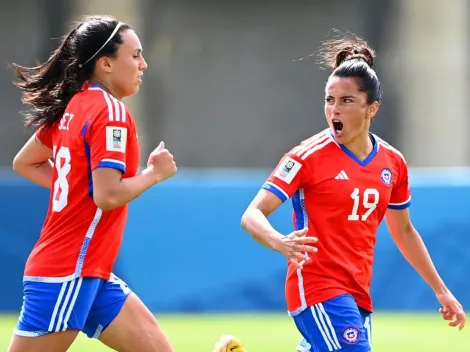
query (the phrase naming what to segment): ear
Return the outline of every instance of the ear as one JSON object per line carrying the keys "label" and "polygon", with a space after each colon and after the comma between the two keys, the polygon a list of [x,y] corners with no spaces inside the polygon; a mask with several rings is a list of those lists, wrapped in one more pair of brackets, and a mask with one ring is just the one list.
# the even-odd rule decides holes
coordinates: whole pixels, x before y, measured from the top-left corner
{"label": "ear", "polygon": [[96,65],[103,71],[107,73],[108,73],[112,72],[113,66],[113,64],[112,59],[106,56],[102,56],[97,60]]}
{"label": "ear", "polygon": [[378,111],[379,107],[379,103],[376,101],[374,102],[368,106],[367,111],[367,113],[366,118],[367,118],[371,119],[375,117],[375,116]]}

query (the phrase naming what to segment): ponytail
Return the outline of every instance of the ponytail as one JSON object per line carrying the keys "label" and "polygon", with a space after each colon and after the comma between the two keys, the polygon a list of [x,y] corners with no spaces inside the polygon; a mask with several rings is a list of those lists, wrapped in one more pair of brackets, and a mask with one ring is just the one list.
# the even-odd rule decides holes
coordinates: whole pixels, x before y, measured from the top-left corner
{"label": "ponytail", "polygon": [[34,67],[28,67],[11,64],[18,80],[15,84],[22,92],[22,103],[32,105],[32,109],[25,114],[26,120],[24,125],[38,129],[46,129],[54,125],[62,116],[68,104],[74,95],[80,91],[85,83],[90,79],[94,71],[96,61],[102,56],[116,57],[118,49],[122,43],[121,32],[131,28],[127,24],[117,21],[114,17],[106,16],[87,16],[70,31],[63,39],[59,47],[46,62]]}
{"label": "ponytail", "polygon": [[81,24],[77,24],[63,39],[60,45],[49,58],[45,63],[32,67],[21,66],[17,64],[12,64],[12,67],[19,81],[13,83],[22,91],[22,102],[33,106],[32,110],[25,113],[25,123],[26,127],[33,127],[35,130],[42,127],[48,128],[54,125],[62,116],[68,103],[79,90],[86,80],[81,79],[75,52],[74,38]]}

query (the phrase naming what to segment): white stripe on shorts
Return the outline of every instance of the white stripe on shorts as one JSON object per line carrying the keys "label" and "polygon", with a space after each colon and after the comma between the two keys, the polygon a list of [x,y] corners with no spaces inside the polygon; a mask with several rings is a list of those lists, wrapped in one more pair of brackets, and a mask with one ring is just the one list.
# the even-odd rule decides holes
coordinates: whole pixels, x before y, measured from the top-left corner
{"label": "white stripe on shorts", "polygon": [[336,333],[327,314],[324,310],[319,308],[320,303],[311,307],[310,308],[317,327],[321,334],[330,352],[340,350],[341,346],[337,340]]}
{"label": "white stripe on shorts", "polygon": [[[83,278],[78,278],[71,281],[63,283],[56,302],[51,319],[48,330],[52,332],[65,331],[68,326],[68,321],[74,308],[80,289],[82,284]],[[76,288],[72,298],[71,296],[74,290]],[[62,324],[63,324],[63,328],[61,329]]]}
{"label": "white stripe on shorts", "polygon": [[62,285],[60,292],[55,305],[54,308],[50,323],[49,328],[48,326],[48,331],[53,331],[54,327],[54,324],[59,307],[61,305],[65,290],[68,283],[69,282],[64,282]]}
{"label": "white stripe on shorts", "polygon": [[16,327],[14,330],[14,334],[18,336],[29,337],[36,337],[45,335],[49,333],[48,331],[39,330],[37,331],[28,331],[18,330]]}
{"label": "white stripe on shorts", "polygon": [[84,278],[78,278],[76,288],[70,305],[64,320],[64,326],[62,330],[64,331],[67,330],[68,326],[68,322],[75,305],[78,295],[79,294],[83,279]]}
{"label": "white stripe on shorts", "polygon": [[340,348],[341,350],[341,345],[338,339],[333,325],[327,313],[326,312],[322,303],[318,303],[317,306],[324,316],[326,320],[326,322],[330,330],[335,343],[339,350]]}

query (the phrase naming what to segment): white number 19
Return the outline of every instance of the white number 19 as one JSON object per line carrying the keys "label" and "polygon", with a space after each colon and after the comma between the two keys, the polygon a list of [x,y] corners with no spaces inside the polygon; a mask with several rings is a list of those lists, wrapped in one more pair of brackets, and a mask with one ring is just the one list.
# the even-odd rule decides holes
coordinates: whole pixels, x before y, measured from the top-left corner
{"label": "white number 19", "polygon": [[[379,201],[379,193],[377,189],[369,188],[365,190],[362,197],[363,199],[363,207],[368,210],[364,214],[360,216],[358,213],[358,211],[360,200],[359,188],[355,188],[351,196],[354,202],[352,212],[348,217],[348,220],[353,221],[359,221],[357,220],[365,221],[369,216],[376,208]],[[369,196],[373,196],[373,200],[369,202]]]}
{"label": "white number 19", "polygon": [[71,170],[71,158],[70,149],[67,147],[61,146],[56,154],[56,148],[54,145],[53,149],[54,157],[54,166],[57,171],[57,175],[58,175],[53,187],[53,191],[52,210],[55,212],[60,212],[67,206],[68,202],[69,185],[67,180],[67,176]]}

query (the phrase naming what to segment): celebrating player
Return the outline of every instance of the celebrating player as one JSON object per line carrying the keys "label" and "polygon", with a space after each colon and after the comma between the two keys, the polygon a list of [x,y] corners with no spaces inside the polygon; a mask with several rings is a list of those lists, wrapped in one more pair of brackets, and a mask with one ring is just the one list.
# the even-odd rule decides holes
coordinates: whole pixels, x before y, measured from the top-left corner
{"label": "celebrating player", "polygon": [[[464,327],[466,320],[464,311],[437,273],[420,236],[411,223],[408,209],[411,199],[408,181],[408,169],[402,154],[389,144],[370,132],[370,126],[379,108],[381,97],[380,82],[373,68],[375,53],[363,40],[349,33],[323,43],[319,52],[321,59],[333,69],[325,88],[325,114],[329,128],[306,140],[285,154],[242,217],[242,226],[255,239],[269,248],[277,250],[289,259],[286,283],[286,296],[288,309],[304,339],[296,350],[300,352],[322,352],[326,351],[365,352],[370,351],[372,301],[370,296],[373,256],[377,228],[384,217],[393,238],[402,254],[434,291],[439,302],[444,319],[451,320],[450,326]],[[286,236],[281,235],[268,223],[267,216],[292,197],[294,232]]]}
{"label": "celebrating player", "polygon": [[73,342],[79,331],[99,340],[114,350],[148,352],[170,352],[172,348],[153,315],[123,281],[112,274],[112,269],[120,248],[128,210],[127,204],[152,186],[174,175],[176,167],[173,157],[162,143],[151,153],[144,171],[137,175],[139,163],[139,145],[136,126],[133,117],[121,100],[138,92],[147,64],[142,55],[142,48],[138,36],[129,26],[110,17],[93,16],[79,23],[65,36],[60,46],[44,64],[34,67],[13,66],[19,80],[16,85],[23,91],[23,101],[33,107],[26,124],[35,128],[36,132],[15,157],[13,165],[15,171],[37,184],[51,189],[48,213],[39,238],[27,261],[24,276],[24,302],[17,326],[9,348],[9,352],[65,352]]}

